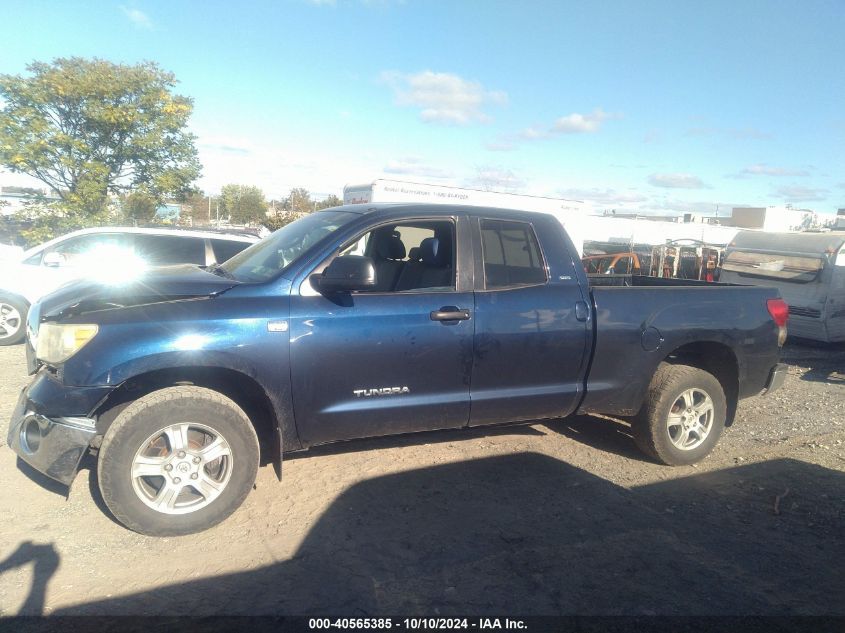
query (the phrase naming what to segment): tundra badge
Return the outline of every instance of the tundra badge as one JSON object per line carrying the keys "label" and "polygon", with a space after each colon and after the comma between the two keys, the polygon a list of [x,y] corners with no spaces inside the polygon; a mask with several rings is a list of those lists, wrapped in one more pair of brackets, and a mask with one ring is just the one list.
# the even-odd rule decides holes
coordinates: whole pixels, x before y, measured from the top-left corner
{"label": "tundra badge", "polygon": [[407,386],[402,387],[387,387],[383,388],[361,389],[354,390],[353,392],[356,397],[361,397],[380,396],[406,394],[411,392]]}

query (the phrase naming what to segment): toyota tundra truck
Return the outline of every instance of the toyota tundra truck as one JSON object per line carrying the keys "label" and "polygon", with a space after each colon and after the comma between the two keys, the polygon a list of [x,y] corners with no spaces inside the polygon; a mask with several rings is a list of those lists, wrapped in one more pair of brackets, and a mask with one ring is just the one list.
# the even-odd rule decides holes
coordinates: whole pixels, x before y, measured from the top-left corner
{"label": "toyota tundra truck", "polygon": [[290,224],[220,265],[162,267],[112,285],[76,281],[32,305],[27,322],[27,362],[34,379],[21,393],[9,427],[8,444],[28,465],[69,486],[85,454],[95,455],[99,489],[110,511],[124,526],[147,535],[180,535],[207,529],[237,510],[252,488],[260,464],[273,464],[280,479],[283,454],[341,440],[598,414],[629,420],[634,441],[653,459],[668,465],[692,464],[707,456],[734,415],[739,400],[778,389],[786,373],[779,359],[789,310],[775,289],[638,276],[601,275],[591,283],[562,224],[545,213],[446,205],[353,205],[316,212]]}

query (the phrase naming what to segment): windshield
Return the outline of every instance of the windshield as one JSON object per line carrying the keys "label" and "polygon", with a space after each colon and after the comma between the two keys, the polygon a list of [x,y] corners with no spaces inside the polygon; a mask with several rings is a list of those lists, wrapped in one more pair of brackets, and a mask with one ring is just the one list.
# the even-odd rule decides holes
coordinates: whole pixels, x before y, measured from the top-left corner
{"label": "windshield", "polygon": [[275,277],[319,241],[356,217],[353,213],[337,211],[326,211],[312,214],[286,225],[269,236],[226,261],[221,268],[239,281],[250,282],[263,282]]}

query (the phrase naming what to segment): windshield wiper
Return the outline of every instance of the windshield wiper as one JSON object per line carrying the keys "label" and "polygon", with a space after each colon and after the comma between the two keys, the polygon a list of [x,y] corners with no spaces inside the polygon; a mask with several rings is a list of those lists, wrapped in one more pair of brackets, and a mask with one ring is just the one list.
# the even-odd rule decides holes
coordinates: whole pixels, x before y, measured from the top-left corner
{"label": "windshield wiper", "polygon": [[210,266],[205,269],[216,275],[221,276],[228,279],[235,280],[237,278],[219,264],[215,264]]}

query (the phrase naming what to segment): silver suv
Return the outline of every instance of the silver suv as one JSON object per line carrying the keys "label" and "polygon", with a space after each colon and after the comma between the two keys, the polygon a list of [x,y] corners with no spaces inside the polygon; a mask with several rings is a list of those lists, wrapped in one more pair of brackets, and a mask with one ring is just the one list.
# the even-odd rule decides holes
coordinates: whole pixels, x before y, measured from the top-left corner
{"label": "silver suv", "polygon": [[24,339],[27,310],[32,303],[71,280],[82,278],[97,278],[105,275],[118,280],[146,267],[189,263],[201,266],[210,266],[225,261],[259,240],[258,236],[178,229],[103,227],[76,231],[34,247],[0,264],[0,345],[16,344]]}

